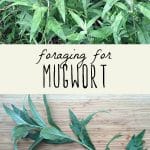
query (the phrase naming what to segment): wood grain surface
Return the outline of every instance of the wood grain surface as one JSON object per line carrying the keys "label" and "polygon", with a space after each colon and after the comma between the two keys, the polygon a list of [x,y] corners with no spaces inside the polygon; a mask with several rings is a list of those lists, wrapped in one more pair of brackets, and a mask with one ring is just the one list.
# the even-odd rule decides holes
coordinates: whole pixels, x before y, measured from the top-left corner
{"label": "wood grain surface", "polygon": [[[51,105],[54,118],[64,131],[71,135],[73,134],[69,128],[69,123],[68,108],[70,108],[76,113],[79,118],[82,118],[95,111],[100,110],[108,110],[110,113],[101,113],[97,114],[88,126],[88,130],[93,142],[96,146],[96,150],[103,150],[106,144],[115,134],[120,133],[124,136],[114,142],[111,146],[111,150],[124,150],[126,145],[132,134],[137,133],[146,128],[146,132],[145,139],[146,143],[145,145],[147,149],[150,149],[150,95],[105,95],[77,95],[79,96],[73,95],[48,95],[48,100],[50,105]],[[20,107],[24,104],[26,105],[27,99],[27,95],[0,95],[0,134],[1,138],[0,143],[0,150],[13,150],[13,145],[11,139],[11,131],[15,124],[11,119],[7,116],[2,107],[2,103],[10,104],[14,104]],[[42,150],[85,150],[82,147],[74,143],[75,144],[53,145],[49,145],[43,144],[37,149]],[[37,107],[37,108],[42,115],[42,117],[46,119],[46,113],[44,108],[42,99],[41,95],[31,95],[33,101]],[[19,143],[19,150],[28,150],[28,146],[33,142],[29,140],[24,140]]]}

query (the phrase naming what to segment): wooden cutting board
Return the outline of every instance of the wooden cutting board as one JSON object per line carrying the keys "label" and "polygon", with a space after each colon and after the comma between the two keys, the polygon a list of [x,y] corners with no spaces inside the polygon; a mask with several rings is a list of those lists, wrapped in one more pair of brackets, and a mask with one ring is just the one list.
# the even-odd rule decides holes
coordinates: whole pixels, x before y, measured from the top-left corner
{"label": "wooden cutting board", "polygon": [[[111,146],[111,150],[124,150],[127,143],[131,137],[135,133],[139,133],[141,130],[146,129],[146,133],[145,137],[146,145],[145,145],[147,149],[150,149],[150,95],[99,95],[95,96],[89,95],[47,95],[48,101],[51,106],[54,118],[58,124],[63,130],[65,132],[71,135],[73,135],[69,127],[69,122],[68,109],[71,108],[76,114],[80,119],[86,116],[90,113],[94,112],[98,110],[108,110],[110,113],[101,113],[97,114],[87,127],[92,140],[95,145],[97,150],[104,150],[106,144],[115,134],[120,133],[124,136],[114,142]],[[27,95],[0,95],[0,134],[1,138],[0,143],[0,150],[13,150],[13,145],[11,139],[11,130],[14,126],[16,124],[7,116],[2,107],[2,103],[10,104],[14,104],[20,107],[27,102]],[[80,145],[73,143],[75,144],[53,145],[49,145],[43,144],[37,149],[48,150],[85,150]],[[41,95],[31,95],[34,103],[37,107],[42,116],[42,117],[46,119],[46,115]],[[24,140],[19,143],[19,150],[28,150],[28,146],[33,142],[29,140]]]}

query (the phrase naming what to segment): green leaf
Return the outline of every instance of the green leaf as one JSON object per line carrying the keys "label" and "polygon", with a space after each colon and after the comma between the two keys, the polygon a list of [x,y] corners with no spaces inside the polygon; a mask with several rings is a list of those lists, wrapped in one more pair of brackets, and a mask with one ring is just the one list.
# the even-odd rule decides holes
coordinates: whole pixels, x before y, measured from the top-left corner
{"label": "green leaf", "polygon": [[144,28],[146,27],[141,24],[139,27],[139,25],[135,25],[137,26],[137,31],[138,39],[141,44],[149,44],[150,42],[150,35],[148,33],[146,28]]}
{"label": "green leaf", "polygon": [[18,5],[23,6],[32,7],[33,3],[29,0],[13,0],[12,7],[14,5]]}
{"label": "green leaf", "polygon": [[84,12],[87,17],[87,13],[88,7],[90,4],[90,0],[81,0]]}
{"label": "green leaf", "polygon": [[95,150],[95,148],[89,136],[84,123],[81,121],[79,121],[75,114],[70,110],[69,109],[70,121],[71,119],[71,124],[70,126],[73,132],[74,133],[81,143],[89,147],[90,149]]}
{"label": "green leaf", "polygon": [[127,12],[130,10],[128,8],[124,3],[118,2],[114,5],[121,9],[126,11]]}
{"label": "green leaf", "polygon": [[4,108],[6,112],[16,123],[21,125],[22,124],[29,124],[26,122],[12,110],[8,107],[5,105],[3,105]]}
{"label": "green leaf", "polygon": [[63,40],[66,41],[66,37],[64,33],[63,29],[61,25],[62,24],[58,22],[55,18],[51,17],[48,19],[48,21],[46,26],[47,32],[48,33],[50,31],[52,31],[59,37]]}
{"label": "green leaf", "polygon": [[119,1],[120,0],[106,0],[106,3],[103,9],[102,16],[103,19],[104,17],[109,10],[115,5],[115,3]]}
{"label": "green leaf", "polygon": [[55,140],[58,141],[56,140],[70,139],[68,140],[72,139],[67,135],[61,131],[54,127],[46,127],[42,129],[40,133],[40,136],[44,138],[44,139],[51,140]]}
{"label": "green leaf", "polygon": [[145,134],[145,130],[144,130],[137,135],[138,136],[133,135],[131,139],[127,145],[126,148],[126,150],[144,150],[144,143],[143,138]]}
{"label": "green leaf", "polygon": [[107,144],[105,150],[110,150],[110,144],[115,140],[121,137],[123,135],[120,134],[118,134],[114,136]]}
{"label": "green leaf", "polygon": [[46,95],[43,95],[43,99],[46,110],[47,114],[47,118],[50,125],[58,129],[59,131],[60,129],[55,122],[52,117],[52,115],[47,101]]}
{"label": "green leaf", "polygon": [[65,0],[56,0],[56,5],[60,14],[61,15],[64,22],[65,22],[65,12],[66,14],[65,9]]}
{"label": "green leaf", "polygon": [[30,126],[26,125],[19,125],[15,127],[14,128],[12,131],[12,137],[14,144],[14,149],[18,150],[17,149],[17,142],[23,138],[25,138],[28,134],[28,133],[32,128]]}
{"label": "green leaf", "polygon": [[101,41],[106,39],[112,34],[112,30],[110,26],[105,26],[97,30],[94,30],[90,31],[90,36],[97,38]]}
{"label": "green leaf", "polygon": [[46,125],[45,123],[36,109],[36,108],[33,103],[29,95],[28,97],[28,102],[30,109],[31,112],[34,120],[36,121],[36,123],[43,127],[47,126]]}
{"label": "green leaf", "polygon": [[1,0],[0,2],[0,6],[1,5],[5,2],[7,1],[5,0]]}
{"label": "green leaf", "polygon": [[89,115],[84,119],[82,119],[81,123],[85,126],[90,122],[97,113],[101,112],[105,112],[106,113],[108,111],[100,111],[102,110],[95,112]]}
{"label": "green leaf", "polygon": [[90,20],[89,21],[87,24],[87,29],[89,29],[96,21],[100,16],[101,15],[98,15],[94,17]]}
{"label": "green leaf", "polygon": [[36,6],[34,13],[31,26],[30,35],[30,43],[34,37],[35,39],[35,35],[38,30],[40,26],[40,24],[44,17],[44,15],[47,9],[46,7],[42,7],[38,6],[37,8]]}
{"label": "green leaf", "polygon": [[150,4],[142,2],[141,2],[137,4],[137,7],[143,15],[149,19],[150,19]]}
{"label": "green leaf", "polygon": [[112,27],[114,39],[116,44],[120,43],[121,39],[119,35],[121,28],[122,30],[123,24],[124,26],[126,21],[126,17],[124,13],[124,12],[121,11],[116,17],[111,27]]}
{"label": "green leaf", "polygon": [[73,41],[82,41],[85,37],[85,35],[80,33],[73,33],[67,36],[67,38],[68,40]]}
{"label": "green leaf", "polygon": [[25,107],[23,111],[16,107],[17,106],[12,105],[13,111],[19,116],[26,122],[33,125],[37,125],[37,124],[29,115],[26,109],[25,110]]}
{"label": "green leaf", "polygon": [[35,142],[33,143],[32,144],[29,148],[28,150],[35,150],[35,149],[43,140],[43,138],[39,137],[35,139],[37,140],[33,141]]}
{"label": "green leaf", "polygon": [[80,28],[81,28],[86,31],[87,29],[86,30],[86,25],[82,19],[83,18],[79,18],[81,17],[72,11],[69,11],[69,12],[74,20]]}

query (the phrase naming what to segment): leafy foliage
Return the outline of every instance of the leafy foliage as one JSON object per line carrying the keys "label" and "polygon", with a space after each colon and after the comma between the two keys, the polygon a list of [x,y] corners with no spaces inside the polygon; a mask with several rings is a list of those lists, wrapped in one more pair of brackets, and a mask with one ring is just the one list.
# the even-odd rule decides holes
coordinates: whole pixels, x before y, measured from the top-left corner
{"label": "leafy foliage", "polygon": [[[17,142],[23,138],[29,138],[35,141],[33,143],[29,148],[29,150],[31,150],[35,149],[36,146],[42,142],[44,142],[50,144],[60,144],[76,142],[80,144],[86,148],[90,150],[91,150],[87,143],[84,143],[84,141],[79,141],[75,139],[72,138],[63,132],[53,119],[52,116],[50,107],[49,107],[46,95],[43,95],[43,99],[47,114],[47,119],[50,126],[49,127],[41,117],[35,106],[32,101],[30,96],[28,96],[28,102],[30,110],[30,113],[29,113],[25,107],[24,106],[22,110],[13,105],[12,104],[12,109],[5,105],[3,105],[4,108],[6,112],[16,123],[17,124],[12,131],[12,137],[14,144],[14,150],[17,150]],[[90,115],[84,120],[82,120],[82,124],[81,128],[88,124],[92,118],[96,113],[94,113]],[[72,118],[72,120],[75,124],[77,123],[76,121],[78,120],[73,120],[75,118]],[[89,136],[88,136],[88,139],[90,139]],[[83,137],[83,138],[87,138],[87,137]],[[31,115],[28,114],[30,114],[31,112]],[[86,133],[87,135],[87,130]]]}
{"label": "leafy foliage", "polygon": [[[12,104],[10,109],[8,106],[4,105],[3,106],[7,114],[15,121],[17,125],[13,128],[12,133],[12,139],[14,143],[14,150],[18,150],[17,145],[17,144],[20,140],[25,138],[32,139],[34,142],[29,146],[28,150],[32,150],[36,149],[38,145],[42,142],[50,144],[62,144],[75,142],[79,144],[88,150],[96,150],[96,149],[89,135],[86,127],[91,120],[92,120],[94,115],[100,111],[96,112],[93,113],[89,115],[84,119],[79,120],[77,116],[70,110],[69,111],[70,118],[71,122],[70,127],[77,138],[77,139],[73,138],[62,131],[58,125],[56,123],[52,117],[51,109],[50,108],[47,100],[46,95],[43,95],[43,99],[47,114],[47,118],[49,125],[47,125],[40,115],[32,101],[30,96],[28,96],[28,101],[30,113],[24,106],[22,110],[13,105]],[[126,148],[126,150],[144,150],[144,144],[143,139],[145,131],[144,129],[143,131],[136,136],[134,135],[131,139]],[[110,150],[110,144],[115,140],[122,136],[123,135],[117,134],[110,140],[106,146],[105,150]]]}
{"label": "leafy foliage", "polygon": [[96,0],[46,0],[0,0],[0,43],[43,43],[47,44],[52,43],[90,44],[98,44],[102,43],[113,44],[111,43],[120,44],[120,43],[127,44],[129,43],[134,44],[150,44],[150,0],[100,0],[102,1]]}

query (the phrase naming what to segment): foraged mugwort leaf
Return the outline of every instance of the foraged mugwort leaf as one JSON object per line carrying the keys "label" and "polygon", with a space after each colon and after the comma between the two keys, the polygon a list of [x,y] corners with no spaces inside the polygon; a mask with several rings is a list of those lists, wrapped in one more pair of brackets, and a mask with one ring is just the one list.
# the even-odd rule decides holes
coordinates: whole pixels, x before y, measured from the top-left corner
{"label": "foraged mugwort leaf", "polygon": [[126,148],[126,150],[144,150],[144,143],[143,139],[145,132],[145,130],[144,130],[137,135],[138,136],[134,135],[133,135],[131,139],[127,145]]}
{"label": "foraged mugwort leaf", "polygon": [[33,116],[33,118],[36,122],[38,124],[42,127],[45,127],[46,125],[46,123],[45,123],[36,109],[36,108],[31,99],[29,95],[28,98],[28,102],[30,109],[31,112]]}
{"label": "foraged mugwort leaf", "polygon": [[100,112],[104,112],[107,113],[107,111],[100,110],[100,111],[95,112],[89,115],[84,119],[81,120],[82,125],[86,126],[93,118],[96,114]]}
{"label": "foraged mugwort leaf", "polygon": [[35,149],[43,140],[43,138],[39,137],[38,136],[29,148],[28,150],[35,150]]}
{"label": "foraged mugwort leaf", "polygon": [[[75,142],[81,145],[88,150],[96,150],[96,149],[90,138],[90,137],[86,128],[87,125],[91,120],[96,113],[101,112],[108,112],[106,111],[98,111],[87,116],[85,119],[79,120],[75,114],[70,110],[69,111],[69,112],[71,123],[70,127],[77,138],[78,139],[75,139],[71,137],[62,131],[60,129],[56,124],[52,118],[52,116],[46,97],[46,95],[43,95],[43,98],[47,113],[50,126],[50,127],[46,125],[46,124],[43,120],[40,115],[37,111],[29,95],[28,97],[28,101],[30,110],[32,114],[33,118],[28,114],[26,109],[24,106],[22,110],[13,105],[12,106],[13,109],[11,109],[5,105],[3,105],[4,108],[6,112],[18,125],[13,129],[12,133],[12,137],[14,144],[14,150],[18,150],[17,146],[17,142],[21,140],[22,139],[26,138],[34,140],[34,141],[30,146],[28,150],[35,150],[40,143],[43,142],[49,144],[62,144]],[[145,132],[145,130],[144,130],[136,136],[134,135],[131,139],[126,147],[126,150],[144,150],[144,143],[143,139]],[[110,150],[110,145],[113,141],[121,136],[120,134],[117,134],[110,140],[106,146],[105,150]]]}
{"label": "foraged mugwort leaf", "polygon": [[105,150],[112,150],[110,148],[110,144],[115,140],[121,137],[123,135],[120,134],[118,134],[114,136],[107,144]]}
{"label": "foraged mugwort leaf", "polygon": [[4,108],[7,114],[19,125],[24,124],[29,124],[26,122],[12,110],[8,107],[5,105],[3,105]]}
{"label": "foraged mugwort leaf", "polygon": [[25,138],[28,134],[28,132],[32,129],[34,129],[28,125],[24,124],[25,125],[21,124],[23,125],[19,125],[15,127],[14,128],[12,131],[12,137],[14,144],[14,149],[17,150],[17,142],[23,138]]}
{"label": "foraged mugwort leaf", "polygon": [[47,118],[50,125],[60,130],[60,129],[55,122],[52,117],[52,115],[47,101],[46,95],[43,95],[43,99],[46,110],[47,114]]}
{"label": "foraged mugwort leaf", "polygon": [[79,121],[77,117],[75,115],[71,110],[69,110],[70,120],[71,120],[71,124],[70,126],[73,132],[81,143],[87,146],[92,150],[96,150],[95,147],[92,142],[89,136],[84,123],[81,122],[83,121]]}
{"label": "foraged mugwort leaf", "polygon": [[56,140],[69,139],[70,141],[70,137],[69,136],[65,134],[61,131],[56,128],[52,127],[46,127],[42,129],[40,135],[42,137],[45,139],[50,140],[55,140],[58,141]]}
{"label": "foraged mugwort leaf", "polygon": [[26,109],[24,107],[24,110],[20,110],[20,109],[13,105],[12,104],[13,111],[19,116],[26,122],[33,125],[38,125],[29,115]]}

